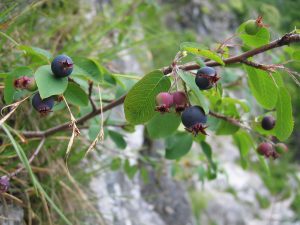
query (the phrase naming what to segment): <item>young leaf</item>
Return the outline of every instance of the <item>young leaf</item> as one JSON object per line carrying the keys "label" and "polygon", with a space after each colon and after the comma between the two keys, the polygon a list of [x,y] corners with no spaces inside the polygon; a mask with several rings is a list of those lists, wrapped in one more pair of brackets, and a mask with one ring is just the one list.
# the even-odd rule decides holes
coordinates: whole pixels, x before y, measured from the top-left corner
{"label": "young leaf", "polygon": [[155,113],[157,114],[148,122],[146,127],[150,137],[151,138],[155,139],[156,138],[163,138],[171,135],[176,131],[179,126],[181,122],[181,120],[180,116],[174,113],[167,113],[163,114],[159,113]]}
{"label": "young leaf", "polygon": [[221,65],[225,65],[225,64],[220,56],[216,53],[212,51],[205,49],[203,49],[203,47],[197,43],[191,42],[184,42],[180,44],[180,49],[188,52],[198,56],[202,56],[202,57],[210,59],[217,62]]}
{"label": "young leaf", "polygon": [[276,122],[274,130],[275,128],[276,137],[281,141],[283,141],[287,139],[291,134],[293,130],[294,123],[293,119],[292,110],[291,98],[289,94],[286,89],[282,87],[282,88],[279,89],[278,100],[276,106]]}
{"label": "young leaf", "polygon": [[205,98],[205,97],[199,89],[195,82],[195,78],[194,77],[191,73],[183,71],[184,70],[180,70],[179,69],[178,74],[181,78],[192,91],[195,95],[197,98],[199,104],[204,110],[206,114],[209,112],[209,107],[208,102]]}
{"label": "young leaf", "polygon": [[191,134],[185,132],[181,132],[167,138],[166,141],[166,145],[165,158],[170,159],[178,159],[183,156],[187,154],[190,150],[193,142],[193,138],[192,138]]}
{"label": "young leaf", "polygon": [[252,92],[252,93],[256,99],[261,105],[263,107],[270,110],[274,108],[276,104],[277,101],[278,89],[275,84],[274,81],[270,75],[265,71],[257,69],[254,68],[249,66],[245,66],[245,68],[248,74],[248,80],[250,88]]}
{"label": "young leaf", "polygon": [[133,124],[141,124],[146,122],[152,118],[155,114],[155,99],[156,95],[162,92],[168,91],[170,87],[170,82],[169,78],[165,76],[161,71],[157,70],[146,75],[139,81],[134,85],[127,95],[124,102],[124,106],[125,116],[128,121]]}
{"label": "young leaf", "polygon": [[127,145],[126,141],[125,141],[123,136],[119,133],[112,130],[109,130],[108,133],[110,137],[116,145],[117,147],[121,149],[125,149]]}
{"label": "young leaf", "polygon": [[123,168],[125,172],[130,179],[133,179],[134,176],[138,170],[138,167],[136,165],[132,165],[131,167],[129,160],[127,159],[125,162],[125,163]]}
{"label": "young leaf", "polygon": [[69,82],[66,91],[64,92],[64,96],[69,103],[79,106],[87,106],[88,104],[88,97],[84,90],[77,84],[73,82]]}
{"label": "young leaf", "polygon": [[68,85],[68,79],[67,77],[63,78],[55,78],[53,74],[49,65],[46,65],[39,67],[36,71],[34,75],[38,88],[41,98],[46,98],[53,95],[58,95],[63,94],[66,89]]}

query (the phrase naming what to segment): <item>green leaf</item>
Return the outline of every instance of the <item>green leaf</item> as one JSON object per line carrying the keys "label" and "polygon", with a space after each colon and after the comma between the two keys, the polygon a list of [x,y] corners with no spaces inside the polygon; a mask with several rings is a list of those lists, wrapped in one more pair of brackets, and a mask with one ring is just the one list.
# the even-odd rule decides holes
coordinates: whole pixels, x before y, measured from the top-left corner
{"label": "green leaf", "polygon": [[120,169],[122,162],[122,160],[121,159],[117,157],[118,158],[115,158],[111,161],[110,168],[112,171],[116,171],[116,170]]}
{"label": "green leaf", "polygon": [[77,84],[73,82],[69,82],[66,90],[64,93],[64,97],[66,98],[67,102],[73,104],[73,105],[82,106],[87,106],[88,104],[88,97],[84,90]]}
{"label": "green leaf", "polygon": [[53,74],[49,65],[46,65],[39,67],[36,71],[34,75],[38,88],[41,98],[43,99],[53,95],[59,95],[63,94],[66,89],[68,85],[68,79],[67,77],[63,78],[55,78]]}
{"label": "green leaf", "polygon": [[239,127],[228,122],[223,120],[219,120],[221,121],[218,124],[218,126],[216,130],[216,135],[231,135],[235,133],[239,130]]}
{"label": "green leaf", "polygon": [[83,76],[96,82],[101,82],[103,81],[104,73],[108,71],[104,71],[103,67],[95,60],[87,58],[81,57],[74,57],[73,59],[75,66],[74,65],[74,70],[72,74],[72,76]]}
{"label": "green leaf", "polygon": [[112,130],[109,130],[108,133],[110,137],[116,145],[117,147],[121,149],[125,149],[127,145],[126,141],[125,141],[123,136],[119,133]]}
{"label": "green leaf", "polygon": [[240,131],[233,135],[234,140],[239,150],[240,154],[240,158],[241,166],[245,169],[247,168],[248,164],[248,154],[250,150],[253,146],[253,144],[252,140],[250,136],[247,132],[240,130]]}
{"label": "green leaf", "polygon": [[166,145],[165,158],[172,160],[173,159],[178,159],[183,156],[187,154],[190,150],[193,142],[193,140],[192,136],[188,133],[184,132],[181,132],[167,138],[166,141]]}
{"label": "green leaf", "polygon": [[292,57],[294,60],[300,61],[300,50],[297,50],[293,52]]}
{"label": "green leaf", "polygon": [[6,103],[6,104],[10,104],[14,101],[15,93],[16,95],[16,90],[14,86],[14,80],[19,77],[24,76],[32,76],[33,74],[33,72],[31,68],[23,66],[24,67],[19,67],[14,70],[7,75],[4,82],[5,86],[4,93],[4,99]]}
{"label": "green leaf", "polygon": [[124,170],[127,175],[130,179],[133,179],[134,175],[135,175],[138,169],[139,168],[135,165],[133,165],[131,166],[129,161],[128,158],[125,162],[124,166]]}
{"label": "green leaf", "polygon": [[180,49],[186,51],[195,55],[204,57],[212,60],[217,62],[222,65],[226,65],[225,64],[220,56],[216,53],[212,51],[205,49],[203,49],[203,47],[197,43],[191,42],[184,42],[180,44]]}
{"label": "green leaf", "polygon": [[180,116],[174,113],[165,113],[163,114],[159,113],[155,113],[157,114],[148,122],[146,127],[149,134],[150,138],[156,139],[157,138],[163,138],[171,135],[176,131],[179,126],[181,122],[181,120]]}
{"label": "green leaf", "polygon": [[190,73],[182,70],[178,70],[178,74],[181,78],[192,91],[195,95],[197,99],[199,105],[202,107],[206,114],[209,112],[209,107],[208,102],[205,98],[201,91],[198,87],[195,82],[195,80],[194,76]]}
{"label": "green leaf", "polygon": [[238,29],[239,35],[245,45],[252,47],[258,47],[269,43],[270,39],[270,33],[267,28],[262,28],[258,31],[256,35],[249,35],[245,33],[245,23],[243,23]]}
{"label": "green leaf", "polygon": [[36,56],[43,60],[47,62],[50,62],[48,61],[52,58],[52,54],[48,51],[37,47],[35,47],[24,45],[20,45],[19,48],[24,51],[25,51],[27,55]]}
{"label": "green leaf", "polygon": [[274,108],[276,104],[277,101],[278,89],[275,84],[271,76],[265,71],[257,69],[254,68],[249,66],[245,66],[245,68],[248,74],[248,80],[251,91],[254,96],[260,105],[266,109],[270,110]]}
{"label": "green leaf", "polygon": [[152,118],[155,114],[155,98],[158,93],[168,91],[170,87],[170,82],[169,78],[165,76],[161,71],[157,70],[146,75],[139,81],[134,85],[127,95],[124,102],[124,106],[125,116],[128,121],[133,124],[141,124],[146,122]]}
{"label": "green leaf", "polygon": [[212,150],[209,144],[208,143],[203,141],[202,143],[201,141],[201,144],[202,150],[206,157],[210,165],[214,172],[218,171],[217,170],[217,166],[215,162],[213,161],[212,156]]}
{"label": "green leaf", "polygon": [[293,130],[294,123],[293,119],[292,110],[291,98],[289,94],[285,88],[281,87],[279,90],[278,99],[276,106],[276,123],[274,129],[275,129],[276,137],[281,141],[283,141],[287,139],[291,134]]}

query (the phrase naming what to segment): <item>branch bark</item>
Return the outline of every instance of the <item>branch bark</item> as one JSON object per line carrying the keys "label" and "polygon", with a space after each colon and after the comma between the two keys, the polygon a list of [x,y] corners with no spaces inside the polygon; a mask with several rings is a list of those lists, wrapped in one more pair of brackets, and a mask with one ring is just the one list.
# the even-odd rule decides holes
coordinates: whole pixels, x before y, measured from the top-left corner
{"label": "branch bark", "polygon": [[[223,60],[226,65],[237,63],[242,63],[248,58],[259,54],[267,51],[273,49],[286,45],[293,43],[300,42],[300,34],[292,32],[284,35],[280,38],[260,47],[250,50],[239,55],[228,58]],[[54,134],[57,132],[69,129],[69,122],[50,128],[44,131],[24,131],[23,133],[24,137],[29,138],[43,138]],[[126,94],[118,99],[106,105],[102,110],[99,108],[96,109],[82,117],[77,120],[77,124],[82,124],[94,117],[119,105],[123,104]],[[194,62],[185,64],[179,66],[178,68],[186,71],[199,69],[201,67]],[[222,115],[217,114],[213,113],[210,113],[211,115],[221,119],[223,119],[236,125],[240,126],[240,124],[237,124],[236,121],[231,121],[226,117],[222,118]],[[166,75],[172,72],[172,66],[168,66],[160,69]],[[214,61],[209,61],[205,65],[213,67],[221,65]]]}

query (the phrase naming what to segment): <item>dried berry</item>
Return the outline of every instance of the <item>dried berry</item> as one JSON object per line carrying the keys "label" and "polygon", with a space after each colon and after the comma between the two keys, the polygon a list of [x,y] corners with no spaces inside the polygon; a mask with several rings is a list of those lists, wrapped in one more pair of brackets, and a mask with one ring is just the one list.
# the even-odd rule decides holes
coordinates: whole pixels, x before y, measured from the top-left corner
{"label": "dried berry", "polygon": [[262,119],[261,124],[262,128],[266,130],[272,130],[274,128],[276,120],[275,121],[274,117],[270,116],[266,116]]}
{"label": "dried berry", "polygon": [[15,88],[20,89],[26,89],[30,91],[35,91],[37,88],[37,86],[34,78],[32,77],[23,76],[21,77],[20,77],[14,80],[14,84]]}
{"label": "dried berry", "polygon": [[173,97],[170,93],[166,92],[160,92],[156,97],[156,109],[154,110],[161,112],[161,113],[168,112],[170,111],[168,110],[172,107],[173,103]]}
{"label": "dried berry", "polygon": [[60,78],[69,76],[72,73],[73,69],[73,62],[71,58],[65,55],[60,55],[55,58],[54,59],[51,64],[51,68],[53,73],[55,77]]}
{"label": "dried berry", "polygon": [[184,110],[188,105],[188,100],[187,96],[184,92],[178,91],[173,93],[172,92],[173,100],[173,104],[175,105],[175,109],[177,113],[179,113],[183,111],[184,111]]}
{"label": "dried berry", "polygon": [[186,130],[196,135],[200,132],[203,134],[207,135],[206,131],[204,130],[208,127],[205,125],[207,121],[207,117],[205,114],[204,110],[199,106],[192,106],[187,108],[183,111],[181,118],[182,122],[185,127]]}

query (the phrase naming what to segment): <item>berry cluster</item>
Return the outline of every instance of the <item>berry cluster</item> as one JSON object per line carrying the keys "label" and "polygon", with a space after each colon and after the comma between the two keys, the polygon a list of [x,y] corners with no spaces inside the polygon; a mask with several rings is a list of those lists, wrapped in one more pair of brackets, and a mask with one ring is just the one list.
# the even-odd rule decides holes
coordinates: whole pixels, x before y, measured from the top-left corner
{"label": "berry cluster", "polygon": [[[56,57],[55,57],[51,64],[51,69],[54,77],[58,79],[60,79],[68,76],[72,73],[73,69],[73,63],[72,59],[68,56],[64,55],[60,55]],[[50,96],[50,97],[43,99],[41,97],[38,91],[37,93],[35,93],[32,99],[32,104],[33,108],[37,110],[41,115],[47,115],[52,109],[54,105],[55,100],[54,96]],[[35,80],[33,77],[22,76],[17,79],[14,80],[14,84],[15,88],[20,89],[26,89],[30,91],[34,91],[38,88],[37,87]]]}
{"label": "berry cluster", "polygon": [[[274,159],[278,158],[280,155],[288,151],[288,147],[283,143],[271,144],[273,143],[265,142],[261,142],[257,148],[258,155],[259,154],[264,156],[267,158],[271,157]],[[262,120],[261,121],[261,127],[265,130],[272,130],[275,126],[276,121],[274,117],[272,116],[264,116]]]}
{"label": "berry cluster", "polygon": [[173,93],[163,92],[159,93],[156,97],[156,105],[157,105],[155,110],[162,113],[169,112],[170,112],[170,107],[171,109],[174,105],[176,113],[181,113],[188,105],[188,99],[185,93],[180,91],[178,91]]}
{"label": "berry cluster", "polygon": [[283,143],[278,143],[274,145],[268,142],[263,142],[259,144],[257,148],[257,153],[266,157],[266,158],[270,158],[271,157],[274,159],[278,158],[280,155],[288,151],[288,147]]}
{"label": "berry cluster", "polygon": [[[161,112],[161,113],[170,112],[170,108],[174,106],[175,110],[178,114],[182,113],[181,118],[183,124],[188,132],[190,132],[196,136],[199,133],[203,133],[201,134],[207,135],[205,129],[207,128],[206,124],[207,120],[207,116],[204,111],[202,107],[198,106],[191,106],[189,102],[188,97],[185,93],[186,92],[178,91],[173,93],[163,92],[159,93],[156,97],[156,106],[155,110]],[[217,74],[214,68],[206,66],[198,70],[195,78],[195,82],[197,86],[198,86],[200,90],[206,90],[210,89],[217,83],[220,78]]]}

